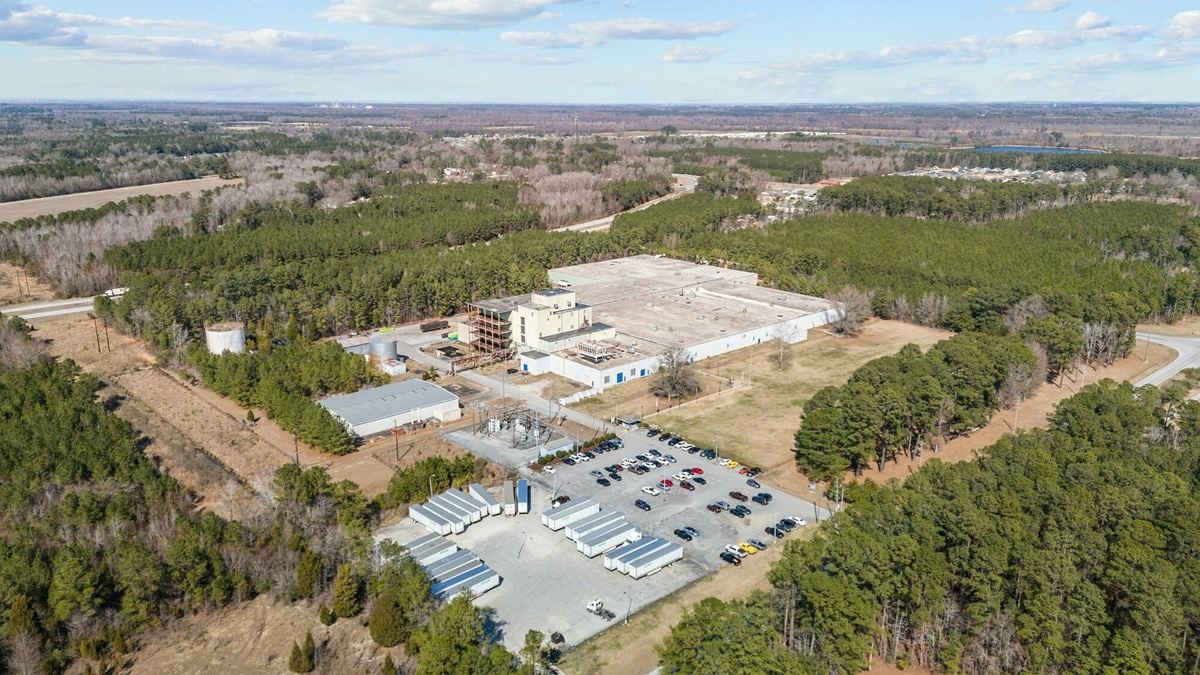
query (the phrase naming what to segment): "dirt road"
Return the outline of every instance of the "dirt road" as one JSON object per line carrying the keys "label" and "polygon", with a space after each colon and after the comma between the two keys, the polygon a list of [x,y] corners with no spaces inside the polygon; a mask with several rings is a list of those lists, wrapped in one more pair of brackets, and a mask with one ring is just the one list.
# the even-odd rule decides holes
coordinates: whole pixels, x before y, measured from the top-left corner
{"label": "dirt road", "polygon": [[109,202],[118,202],[138,195],[150,195],[155,196],[178,195],[187,192],[198,194],[203,191],[230,185],[238,185],[244,182],[243,178],[226,179],[215,176],[207,176],[202,178],[126,187],[0,203],[0,223],[44,215],[53,215],[69,211],[100,207]]}
{"label": "dirt road", "polygon": [[[671,192],[661,197],[656,198],[627,210],[621,213],[634,212],[649,208],[659,203],[676,198],[694,191],[697,183],[697,177],[684,174],[673,174],[674,183]],[[595,232],[608,230],[616,216],[622,214],[614,214],[588,221],[558,228],[554,231]]]}

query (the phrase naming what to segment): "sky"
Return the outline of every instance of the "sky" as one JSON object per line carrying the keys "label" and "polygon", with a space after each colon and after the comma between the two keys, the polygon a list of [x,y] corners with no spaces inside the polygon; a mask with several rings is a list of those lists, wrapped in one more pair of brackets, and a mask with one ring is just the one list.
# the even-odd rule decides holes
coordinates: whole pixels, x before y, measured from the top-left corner
{"label": "sky", "polygon": [[225,0],[187,1],[107,0],[103,2],[0,0],[0,101],[87,100],[685,104],[1062,101],[1194,102],[1200,99],[1200,0],[859,0]]}

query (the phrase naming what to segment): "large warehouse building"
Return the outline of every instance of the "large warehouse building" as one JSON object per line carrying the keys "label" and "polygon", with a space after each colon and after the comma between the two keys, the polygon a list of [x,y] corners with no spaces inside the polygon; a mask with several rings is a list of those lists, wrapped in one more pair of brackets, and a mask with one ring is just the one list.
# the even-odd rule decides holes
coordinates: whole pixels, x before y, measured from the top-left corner
{"label": "large warehouse building", "polygon": [[461,415],[458,396],[443,388],[423,380],[411,379],[391,384],[327,398],[318,402],[337,418],[354,434],[364,437],[383,432],[406,424],[431,420],[447,422],[459,419]]}
{"label": "large warehouse building", "polygon": [[654,373],[664,352],[680,348],[692,362],[779,338],[790,344],[806,339],[808,330],[837,320],[841,310],[837,304],[824,299],[758,286],[758,274],[657,256],[643,255],[548,270],[555,287],[527,295],[483,301],[473,304],[466,327],[470,341],[477,350],[501,352],[519,357],[521,369],[531,374],[554,373],[588,386],[591,395],[609,386]]}

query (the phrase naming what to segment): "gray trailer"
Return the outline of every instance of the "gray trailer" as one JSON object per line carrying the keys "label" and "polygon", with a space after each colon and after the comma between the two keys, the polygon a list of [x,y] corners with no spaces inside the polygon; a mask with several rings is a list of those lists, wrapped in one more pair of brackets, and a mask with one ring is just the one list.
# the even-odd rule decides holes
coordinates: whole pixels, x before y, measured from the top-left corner
{"label": "gray trailer", "polygon": [[476,483],[471,483],[468,488],[469,493],[476,499],[485,505],[488,511],[489,515],[500,515],[503,510],[503,505],[480,484]]}
{"label": "gray trailer", "polygon": [[410,505],[408,514],[409,518],[432,531],[436,536],[441,535],[449,535],[453,530],[453,525],[451,520],[428,509],[420,505]]}
{"label": "gray trailer", "polygon": [[463,519],[464,526],[480,520],[477,510],[460,503],[456,500],[444,494],[440,494],[428,501],[427,504],[434,504],[443,509],[457,515]]}
{"label": "gray trailer", "polygon": [[589,498],[585,498],[576,502],[569,502],[542,514],[542,523],[553,531],[557,531],[576,521],[598,512],[601,508],[599,503]]}
{"label": "gray trailer", "polygon": [[515,493],[515,487],[513,481],[507,480],[502,485],[502,496],[504,507],[504,515],[509,516],[513,516],[517,514],[517,507]]}
{"label": "gray trailer", "polygon": [[653,537],[645,537],[638,540],[619,547],[604,556],[604,565],[606,569],[613,570],[617,569],[621,559],[627,556],[636,556],[647,548],[655,545],[663,540]]}
{"label": "gray trailer", "polygon": [[432,590],[433,595],[444,600],[448,600],[461,593],[466,592],[476,596],[481,595],[487,591],[498,586],[501,580],[501,576],[485,564],[476,568],[440,583],[433,585]]}
{"label": "gray trailer", "polygon": [[531,488],[528,479],[518,479],[516,486],[516,495],[518,514],[526,514],[530,512],[531,506]]}
{"label": "gray trailer", "polygon": [[410,554],[415,562],[423,566],[429,565],[445,558],[459,550],[457,545],[447,539],[443,539],[439,542],[421,547]]}
{"label": "gray trailer", "polygon": [[432,574],[428,575],[432,583],[440,583],[454,578],[484,565],[483,561],[475,557],[475,559],[462,562],[452,566],[444,568],[436,574]]}
{"label": "gray trailer", "polygon": [[567,537],[573,541],[577,541],[579,532],[588,528],[594,523],[608,519],[617,512],[601,510],[601,511],[578,520],[572,523],[565,528],[564,532]]}
{"label": "gray trailer", "polygon": [[657,550],[633,561],[628,566],[628,573],[631,578],[638,579],[657,572],[666,566],[682,559],[683,555],[683,545],[671,542],[668,547]]}
{"label": "gray trailer", "polygon": [[577,543],[577,550],[586,556],[591,558],[606,552],[628,541],[639,539],[641,535],[633,524],[623,520],[599,531],[591,533]]}
{"label": "gray trailer", "polygon": [[637,552],[636,554],[624,556],[618,563],[616,570],[624,574],[629,574],[632,564],[644,557],[656,554],[671,547],[671,542],[660,538],[656,538],[655,544]]}
{"label": "gray trailer", "polygon": [[455,504],[463,508],[467,509],[472,523],[478,522],[488,514],[486,508],[483,504],[459,491],[451,489],[441,494],[439,498],[446,502]]}
{"label": "gray trailer", "polygon": [[450,524],[453,533],[461,533],[465,531],[465,527],[469,520],[462,515],[448,509],[444,505],[430,501],[419,506],[427,512],[433,513]]}
{"label": "gray trailer", "polygon": [[430,534],[424,535],[403,545],[402,548],[406,550],[411,550],[420,546],[431,543],[439,539],[439,535],[430,533]]}
{"label": "gray trailer", "polygon": [[461,549],[442,559],[424,566],[425,573],[432,578],[437,575],[462,564],[469,561],[476,561],[480,559],[469,549]]}
{"label": "gray trailer", "polygon": [[577,542],[585,538],[591,533],[607,527],[617,522],[625,519],[622,513],[614,511],[602,511],[597,518],[589,517],[575,522],[567,526],[566,533],[571,540]]}

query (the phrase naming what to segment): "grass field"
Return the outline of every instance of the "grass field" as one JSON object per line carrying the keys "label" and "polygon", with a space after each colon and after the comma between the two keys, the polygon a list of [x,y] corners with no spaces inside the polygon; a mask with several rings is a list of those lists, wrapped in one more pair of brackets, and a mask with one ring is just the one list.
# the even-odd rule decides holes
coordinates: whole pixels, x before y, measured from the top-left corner
{"label": "grass field", "polygon": [[[700,397],[655,414],[655,397],[649,393],[650,378],[625,384],[579,403],[577,407],[601,418],[617,414],[641,414],[647,422],[685,435],[692,441],[703,446],[720,448],[721,454],[766,469],[769,477],[778,479],[799,477],[792,467],[792,443],[804,403],[821,387],[843,383],[856,368],[873,359],[895,353],[907,343],[916,343],[924,349],[952,334],[945,331],[892,321],[875,320],[867,324],[861,335],[852,338],[840,337],[821,331],[811,331],[807,341],[784,347],[783,366],[779,361],[779,343],[769,343],[712,358],[696,364],[705,390]],[[730,378],[740,386],[728,388]]]}

